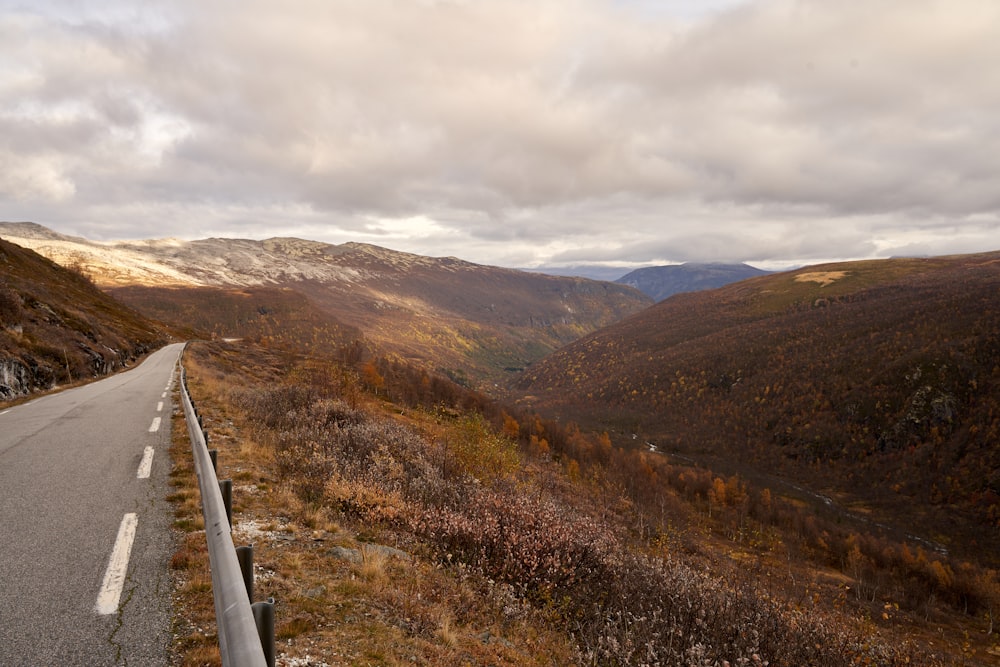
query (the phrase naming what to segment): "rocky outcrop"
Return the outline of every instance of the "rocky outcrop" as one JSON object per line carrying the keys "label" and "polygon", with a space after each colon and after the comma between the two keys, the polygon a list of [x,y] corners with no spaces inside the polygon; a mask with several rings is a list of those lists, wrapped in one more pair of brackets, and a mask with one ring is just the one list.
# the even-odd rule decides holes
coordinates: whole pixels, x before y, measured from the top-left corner
{"label": "rocky outcrop", "polygon": [[6,400],[30,393],[35,385],[30,371],[20,360],[12,358],[0,358],[0,400]]}
{"label": "rocky outcrop", "polygon": [[102,377],[126,368],[150,350],[146,345],[129,350],[116,350],[108,347],[102,354],[80,343],[77,351],[67,351],[61,364],[57,358],[40,358],[32,355],[8,356],[0,351],[0,400],[8,400],[55,388],[61,383]]}

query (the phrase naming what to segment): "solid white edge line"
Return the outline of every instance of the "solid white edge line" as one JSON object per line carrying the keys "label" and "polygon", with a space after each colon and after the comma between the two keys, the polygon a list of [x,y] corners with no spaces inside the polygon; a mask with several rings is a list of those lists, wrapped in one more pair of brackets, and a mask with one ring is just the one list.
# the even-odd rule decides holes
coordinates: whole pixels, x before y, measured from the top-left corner
{"label": "solid white edge line", "polygon": [[155,417],[152,422],[148,432],[152,433],[158,431],[160,426],[161,421],[161,417]]}
{"label": "solid white edge line", "polygon": [[116,613],[125,582],[130,554],[137,527],[137,513],[126,513],[122,519],[114,546],[97,600],[94,610],[101,615]]}
{"label": "solid white edge line", "polygon": [[154,449],[151,445],[144,448],[144,453],[137,472],[137,479],[148,479],[151,473],[151,469],[154,453]]}

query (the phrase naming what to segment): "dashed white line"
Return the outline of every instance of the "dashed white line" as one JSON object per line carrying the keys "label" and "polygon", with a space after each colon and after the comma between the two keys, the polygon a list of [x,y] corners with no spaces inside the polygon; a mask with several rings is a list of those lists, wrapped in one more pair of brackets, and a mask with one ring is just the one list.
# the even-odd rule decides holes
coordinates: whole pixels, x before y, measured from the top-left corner
{"label": "dashed white line", "polygon": [[161,412],[163,408],[164,403],[161,401],[162,402],[158,402],[156,410],[157,412]]}
{"label": "dashed white line", "polygon": [[144,453],[137,472],[137,479],[146,479],[150,477],[152,462],[154,454],[154,449],[151,445],[144,448]]}
{"label": "dashed white line", "polygon": [[0,412],[0,415],[8,414],[7,413],[11,411],[9,410],[5,410],[2,412]]}
{"label": "dashed white line", "polygon": [[167,392],[163,392],[161,395],[161,398],[166,398],[167,396]]}
{"label": "dashed white line", "polygon": [[95,610],[98,614],[105,615],[116,613],[124,585],[132,546],[136,532],[137,522],[137,514],[129,513],[123,517],[100,591],[98,595]]}
{"label": "dashed white line", "polygon": [[149,428],[149,432],[151,433],[155,432],[159,430],[161,421],[161,417],[155,417],[152,422]]}

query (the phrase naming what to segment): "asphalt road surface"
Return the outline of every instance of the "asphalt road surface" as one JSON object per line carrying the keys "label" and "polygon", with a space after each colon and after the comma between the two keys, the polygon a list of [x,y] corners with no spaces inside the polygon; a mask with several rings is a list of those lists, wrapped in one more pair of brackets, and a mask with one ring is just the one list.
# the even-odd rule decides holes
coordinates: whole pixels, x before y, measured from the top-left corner
{"label": "asphalt road surface", "polygon": [[54,394],[0,412],[0,666],[45,667],[123,665],[158,667],[169,663],[171,588],[168,564],[174,549],[168,491],[171,395],[181,344],[175,344],[155,352],[138,367],[92,384]]}

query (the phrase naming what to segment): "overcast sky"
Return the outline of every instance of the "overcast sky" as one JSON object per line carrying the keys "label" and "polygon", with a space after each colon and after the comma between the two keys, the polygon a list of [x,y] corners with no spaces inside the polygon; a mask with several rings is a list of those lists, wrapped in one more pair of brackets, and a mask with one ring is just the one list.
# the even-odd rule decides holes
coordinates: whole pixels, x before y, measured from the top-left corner
{"label": "overcast sky", "polygon": [[93,239],[297,236],[337,243],[354,240],[412,252],[508,266],[613,262],[629,265],[704,260],[745,261],[768,267],[833,259],[1000,250],[1000,3],[996,0],[158,0],[112,2],[0,0],[0,220],[29,221]]}

